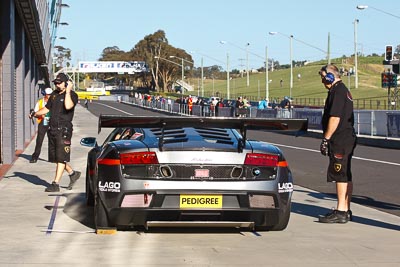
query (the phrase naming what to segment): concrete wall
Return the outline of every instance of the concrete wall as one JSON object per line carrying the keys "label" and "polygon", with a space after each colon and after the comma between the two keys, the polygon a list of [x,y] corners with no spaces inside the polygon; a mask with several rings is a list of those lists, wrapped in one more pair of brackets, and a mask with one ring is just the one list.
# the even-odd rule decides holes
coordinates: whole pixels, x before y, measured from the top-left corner
{"label": "concrete wall", "polygon": [[[46,0],[31,1],[29,0],[0,0],[0,23],[1,27],[0,36],[0,124],[1,131],[0,138],[0,167],[11,164],[33,138],[36,132],[37,125],[32,125],[31,121],[28,117],[29,110],[33,108],[39,96],[39,80],[46,80],[48,84],[48,71],[42,67],[43,63],[37,60],[47,60],[43,56],[44,54],[49,55],[50,48],[49,23],[47,19],[48,7]],[[38,47],[37,43],[33,45],[32,40],[38,40],[33,35],[43,42],[46,51],[41,51]],[[33,22],[23,21],[28,17],[32,19],[31,14],[38,16],[33,18]],[[31,13],[22,15],[21,6],[29,7],[22,10]],[[27,31],[27,26],[29,30],[34,27],[35,31]]]}

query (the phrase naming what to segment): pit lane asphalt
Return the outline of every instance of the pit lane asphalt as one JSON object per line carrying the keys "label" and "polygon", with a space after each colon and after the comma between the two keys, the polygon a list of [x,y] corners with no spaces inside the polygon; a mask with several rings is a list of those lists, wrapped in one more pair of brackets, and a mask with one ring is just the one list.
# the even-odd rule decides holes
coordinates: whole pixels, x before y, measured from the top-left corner
{"label": "pit lane asphalt", "polygon": [[72,143],[72,166],[83,173],[73,190],[67,191],[68,175],[63,175],[61,193],[45,193],[44,188],[54,179],[55,165],[47,162],[47,139],[44,142],[40,159],[36,164],[30,164],[29,160],[36,142],[32,141],[0,181],[0,266],[70,266],[74,264],[81,266],[265,266],[400,266],[399,242],[400,232],[400,217],[357,204],[352,205],[355,220],[346,224],[319,224],[315,218],[334,206],[336,200],[329,195],[297,186],[293,195],[291,220],[287,229],[280,232],[252,232],[245,230],[209,229],[156,229],[144,232],[120,231],[113,235],[94,235],[93,211],[85,206],[84,188],[87,148],[79,145],[81,137],[94,136],[103,141],[108,132],[107,128],[97,135],[97,118],[78,104],[74,120],[74,133]]}

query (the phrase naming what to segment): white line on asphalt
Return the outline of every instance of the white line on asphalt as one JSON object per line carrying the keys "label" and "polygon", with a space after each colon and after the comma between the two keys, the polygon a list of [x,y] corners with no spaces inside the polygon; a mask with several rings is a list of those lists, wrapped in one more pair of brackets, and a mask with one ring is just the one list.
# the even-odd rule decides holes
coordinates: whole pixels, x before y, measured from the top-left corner
{"label": "white line on asphalt", "polygon": [[94,233],[97,231],[93,230],[83,231],[67,230],[62,230],[48,229],[44,229],[40,231],[43,232],[48,232],[65,233],[78,233],[82,234],[89,233]]}
{"label": "white line on asphalt", "polygon": [[[386,161],[376,160],[372,159],[364,158],[353,156],[353,159],[356,159],[366,161],[379,163],[391,165],[398,166],[400,166],[400,163],[390,162]],[[275,145],[279,147],[283,147],[290,148],[294,149],[307,151],[320,153],[320,151],[319,150],[304,148],[292,146],[280,144],[275,143],[271,143],[269,144]]]}
{"label": "white line on asphalt", "polygon": [[132,115],[134,114],[121,110],[116,108],[102,103],[97,103],[95,104],[106,106],[108,108],[110,108],[118,111],[122,113],[129,114],[127,115]]}

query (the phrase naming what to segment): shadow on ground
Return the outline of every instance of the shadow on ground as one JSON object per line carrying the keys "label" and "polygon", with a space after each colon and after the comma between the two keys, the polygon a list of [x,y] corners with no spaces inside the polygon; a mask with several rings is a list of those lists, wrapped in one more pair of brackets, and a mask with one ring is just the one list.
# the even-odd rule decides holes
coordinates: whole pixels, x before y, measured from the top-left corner
{"label": "shadow on ground", "polygon": [[[312,200],[308,200],[311,204],[292,202],[292,212],[295,213],[315,218],[317,219],[314,221],[318,223],[318,218],[320,215],[324,215],[331,210],[315,205]],[[353,221],[348,223],[358,223],[376,227],[400,231],[400,225],[397,225],[388,223],[359,216],[357,214],[353,214]],[[368,205],[364,202],[367,200],[372,203],[373,203],[375,208],[382,207],[388,208],[389,207],[396,208],[400,208],[398,206],[390,203],[374,202],[373,199],[358,196],[353,197],[355,203],[363,205]],[[312,192],[300,190],[294,190],[297,192],[301,192],[306,193],[313,198],[318,199],[324,200],[329,199],[336,199],[336,194],[325,194],[316,192]]]}

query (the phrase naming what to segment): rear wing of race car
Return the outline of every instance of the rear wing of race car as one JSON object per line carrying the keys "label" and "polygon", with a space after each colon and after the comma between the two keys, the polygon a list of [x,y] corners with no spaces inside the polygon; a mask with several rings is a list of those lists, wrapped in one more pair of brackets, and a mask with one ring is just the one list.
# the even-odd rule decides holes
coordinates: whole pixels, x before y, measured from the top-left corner
{"label": "rear wing of race car", "polygon": [[260,118],[242,118],[220,117],[199,117],[191,116],[187,117],[177,116],[162,116],[158,117],[150,116],[137,116],[115,115],[100,115],[99,120],[99,133],[102,128],[131,127],[142,128],[161,128],[168,129],[172,128],[193,127],[216,128],[229,128],[243,130],[248,130],[297,131],[306,132],[308,128],[308,119],[292,119]]}
{"label": "rear wing of race car", "polygon": [[[239,151],[243,148],[246,140],[246,131],[251,130],[289,131],[296,132],[298,135],[307,131],[308,127],[308,119],[294,119],[258,118],[246,118],[216,117],[200,117],[190,116],[186,117],[178,116],[162,116],[158,117],[150,116],[137,116],[115,115],[100,115],[99,120],[98,131],[100,134],[101,128],[136,127],[137,128],[160,128],[164,133],[164,129],[189,127],[204,128],[222,128],[235,129],[239,130],[243,138],[240,143],[239,147]],[[162,135],[159,140],[159,147],[162,148],[164,142],[163,133]]]}

